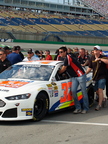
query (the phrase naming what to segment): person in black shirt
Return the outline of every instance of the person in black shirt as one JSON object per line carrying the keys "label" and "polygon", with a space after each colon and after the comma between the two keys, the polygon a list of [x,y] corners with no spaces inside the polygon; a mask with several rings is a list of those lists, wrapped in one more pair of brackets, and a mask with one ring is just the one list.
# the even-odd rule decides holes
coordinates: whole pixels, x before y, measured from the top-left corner
{"label": "person in black shirt", "polygon": [[[76,114],[80,113],[84,114],[87,113],[88,109],[89,111],[88,97],[86,89],[86,75],[82,67],[78,61],[74,58],[67,54],[67,49],[66,47],[63,47],[59,48],[59,55],[64,58],[64,63],[62,67],[59,71],[58,73],[60,74],[66,71],[67,71],[67,72],[70,76],[71,78],[72,76],[72,95],[74,99],[75,107],[76,108],[74,112],[72,113]],[[77,89],[79,85],[80,85],[82,93],[83,93],[83,110],[81,110],[81,105],[79,101],[78,100],[77,93]]]}
{"label": "person in black shirt", "polygon": [[11,65],[10,61],[6,58],[6,54],[5,50],[0,50],[0,74],[2,72],[10,66],[11,66]]}
{"label": "person in black shirt", "polygon": [[89,67],[86,72],[87,75],[92,69],[93,71],[93,78],[92,78],[94,82],[94,89],[98,95],[99,96],[99,100],[98,104],[95,109],[95,110],[99,111],[97,110],[101,110],[100,109],[104,103],[105,99],[104,100],[104,95],[103,91],[105,87],[107,75],[107,71],[106,64],[108,64],[108,59],[104,56],[100,54],[101,49],[100,46],[96,45],[95,47],[94,45],[94,54],[91,58],[90,60]]}
{"label": "person in black shirt", "polygon": [[81,66],[85,67],[83,66],[88,66],[89,64],[89,60],[90,60],[89,56],[86,55],[84,47],[83,49],[82,47],[79,51],[79,53],[78,60],[81,65]]}

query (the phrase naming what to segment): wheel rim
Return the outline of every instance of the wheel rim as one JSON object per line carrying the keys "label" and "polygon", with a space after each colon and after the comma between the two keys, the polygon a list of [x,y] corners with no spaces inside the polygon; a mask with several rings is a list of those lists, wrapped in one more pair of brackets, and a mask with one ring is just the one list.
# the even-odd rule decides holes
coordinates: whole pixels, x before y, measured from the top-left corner
{"label": "wheel rim", "polygon": [[37,116],[40,114],[41,114],[42,110],[43,112],[44,104],[43,100],[40,99],[36,101],[34,107],[34,115]]}

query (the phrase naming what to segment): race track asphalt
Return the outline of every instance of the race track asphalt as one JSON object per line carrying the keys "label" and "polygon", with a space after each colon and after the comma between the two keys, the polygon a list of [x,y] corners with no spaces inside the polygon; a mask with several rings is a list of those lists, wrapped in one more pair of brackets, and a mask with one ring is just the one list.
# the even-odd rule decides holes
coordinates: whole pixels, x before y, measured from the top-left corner
{"label": "race track asphalt", "polygon": [[[10,42],[6,43],[8,42],[3,43],[5,42],[0,42],[0,44],[8,45],[14,47],[12,46],[17,46],[17,45],[21,46],[22,49],[26,50],[30,48],[32,48],[34,50],[41,50],[45,51],[46,50],[50,50],[52,54],[54,54],[56,50],[57,49],[61,47],[63,45],[57,44],[59,45],[55,44],[44,44],[30,43],[14,43]],[[93,48],[93,46],[89,46],[77,45],[66,45],[66,46],[71,48],[78,47],[80,50],[80,48],[84,48],[89,51],[91,51]],[[104,51],[108,51],[108,47],[106,46],[101,46],[102,50]]]}

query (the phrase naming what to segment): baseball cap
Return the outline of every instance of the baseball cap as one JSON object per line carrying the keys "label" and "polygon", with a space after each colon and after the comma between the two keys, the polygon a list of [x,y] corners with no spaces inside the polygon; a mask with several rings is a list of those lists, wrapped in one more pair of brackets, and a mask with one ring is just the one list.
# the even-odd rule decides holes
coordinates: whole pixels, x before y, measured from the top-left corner
{"label": "baseball cap", "polygon": [[27,52],[30,53],[34,53],[34,52],[30,47],[30,50],[29,48]]}
{"label": "baseball cap", "polygon": [[94,50],[101,50],[100,46],[96,45],[95,47],[94,45]]}
{"label": "baseball cap", "polygon": [[7,46],[6,46],[2,49],[6,50],[10,50],[11,49]]}

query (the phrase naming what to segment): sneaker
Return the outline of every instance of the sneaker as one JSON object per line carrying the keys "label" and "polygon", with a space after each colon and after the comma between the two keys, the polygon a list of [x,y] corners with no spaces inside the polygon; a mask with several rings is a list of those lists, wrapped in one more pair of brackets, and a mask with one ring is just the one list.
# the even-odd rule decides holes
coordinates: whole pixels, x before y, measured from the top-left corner
{"label": "sneaker", "polygon": [[84,110],[80,113],[82,114],[86,114],[87,112],[88,111]]}
{"label": "sneaker", "polygon": [[106,107],[106,103],[107,99],[105,97],[102,103],[102,107],[106,108],[104,107]]}
{"label": "sneaker", "polygon": [[72,112],[75,114],[81,113],[81,109],[76,109]]}
{"label": "sneaker", "polygon": [[95,109],[97,111],[99,111],[101,108],[100,104],[99,106],[98,104]]}

